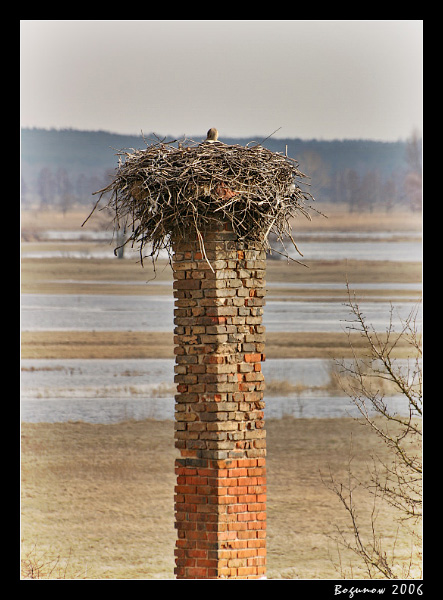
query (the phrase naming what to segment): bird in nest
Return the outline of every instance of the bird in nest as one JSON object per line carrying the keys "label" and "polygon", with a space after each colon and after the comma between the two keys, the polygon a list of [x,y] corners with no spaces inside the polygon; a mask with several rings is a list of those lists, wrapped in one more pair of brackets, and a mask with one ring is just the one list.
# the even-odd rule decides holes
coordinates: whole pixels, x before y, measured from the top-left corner
{"label": "bird in nest", "polygon": [[[222,182],[217,184],[215,188],[215,192],[218,198],[224,200],[229,199],[237,195],[239,193],[230,189],[229,189],[225,183]],[[206,140],[205,138],[204,143],[217,143],[222,144],[218,139],[218,131],[215,127],[208,129]],[[210,190],[210,186],[204,186],[204,191],[205,195],[209,195]]]}
{"label": "bird in nest", "polygon": [[206,142],[213,143],[218,141],[218,130],[215,128],[213,127],[208,130],[206,139],[204,141]]}

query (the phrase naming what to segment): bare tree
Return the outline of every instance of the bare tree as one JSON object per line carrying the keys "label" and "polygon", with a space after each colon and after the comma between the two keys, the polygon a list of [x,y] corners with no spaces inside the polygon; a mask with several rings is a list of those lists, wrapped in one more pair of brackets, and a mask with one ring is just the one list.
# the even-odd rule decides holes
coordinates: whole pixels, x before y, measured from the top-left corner
{"label": "bare tree", "polygon": [[411,136],[406,143],[406,162],[408,166],[404,182],[405,192],[409,202],[411,210],[415,212],[421,211],[422,207],[422,160],[421,139],[418,131],[414,130]]}
{"label": "bare tree", "polygon": [[381,195],[382,193],[383,202],[386,212],[391,212],[394,206],[398,200],[398,186],[394,178],[391,176],[383,185]]}
{"label": "bare tree", "polygon": [[37,184],[37,190],[40,197],[40,208],[46,208],[52,205],[54,200],[55,194],[55,181],[52,172],[49,167],[43,167],[39,173]]}
{"label": "bare tree", "polygon": [[[338,361],[342,382],[342,387],[358,410],[363,423],[377,436],[387,451],[388,460],[372,456],[372,464],[369,469],[370,480],[363,484],[372,495],[374,500],[371,516],[370,534],[363,534],[355,499],[355,489],[362,485],[352,473],[352,454],[349,459],[346,482],[338,482],[331,473],[326,484],[337,496],[349,516],[350,524],[348,529],[337,528],[338,536],[336,540],[340,545],[354,552],[363,562],[369,577],[400,578],[416,576],[417,571],[421,572],[420,560],[421,556],[422,481],[421,437],[422,433],[422,399],[421,338],[417,325],[418,304],[401,325],[400,331],[394,332],[392,306],[389,326],[386,335],[381,336],[367,324],[359,306],[348,287],[349,306],[354,319],[348,329],[359,331],[367,343],[368,353],[365,358],[358,358],[355,351],[352,361]],[[393,508],[399,531],[409,539],[411,551],[406,559],[396,556],[394,551],[388,556],[384,543],[383,533],[377,530],[377,515],[382,502]],[[405,401],[406,410],[404,415],[389,407],[382,390],[385,382],[394,387]],[[400,363],[392,356],[400,339],[408,342],[410,350],[408,361]],[[351,338],[348,345],[352,348]]]}
{"label": "bare tree", "polygon": [[356,170],[352,169],[346,169],[344,172],[342,182],[343,180],[343,190],[344,198],[345,202],[349,205],[349,212],[352,213],[357,209],[360,201],[360,177]]}
{"label": "bare tree", "polygon": [[331,183],[330,169],[330,165],[326,164],[319,154],[313,151],[309,150],[302,153],[299,157],[299,162],[302,168],[305,172],[310,174],[310,185],[309,190],[310,192],[316,200],[324,200],[329,198],[328,190]]}
{"label": "bare tree", "polygon": [[381,178],[379,172],[376,170],[372,170],[366,172],[362,177],[360,187],[360,200],[361,208],[365,208],[372,213],[375,205],[379,202],[381,194]]}

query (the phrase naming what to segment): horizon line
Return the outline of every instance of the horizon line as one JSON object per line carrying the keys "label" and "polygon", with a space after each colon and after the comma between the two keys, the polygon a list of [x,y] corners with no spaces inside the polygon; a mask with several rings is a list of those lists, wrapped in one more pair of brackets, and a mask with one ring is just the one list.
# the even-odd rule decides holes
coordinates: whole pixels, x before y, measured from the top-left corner
{"label": "horizon line", "polygon": [[[288,136],[282,137],[271,134],[263,137],[263,134],[257,135],[251,137],[243,135],[232,135],[220,136],[225,138],[234,139],[256,141],[255,138],[261,138],[263,142],[269,139],[282,140],[293,140],[327,142],[358,141],[366,141],[382,143],[395,143],[404,142],[416,132],[419,134],[419,138],[422,139],[422,135],[417,128],[413,128],[411,134],[404,138],[398,138],[395,140],[386,140],[378,138],[358,137],[327,138],[317,137],[295,137]],[[143,138],[152,135],[164,140],[172,139],[183,140],[194,140],[200,137],[205,137],[205,133],[199,134],[195,136],[189,136],[185,134],[181,136],[177,136],[170,134],[164,135],[151,131],[146,134],[141,130],[139,134],[135,133],[122,133],[106,129],[81,129],[74,127],[62,126],[64,127],[57,127],[53,126],[49,127],[21,125],[19,129],[23,130],[62,131],[73,131],[81,133],[102,133],[119,136]]]}

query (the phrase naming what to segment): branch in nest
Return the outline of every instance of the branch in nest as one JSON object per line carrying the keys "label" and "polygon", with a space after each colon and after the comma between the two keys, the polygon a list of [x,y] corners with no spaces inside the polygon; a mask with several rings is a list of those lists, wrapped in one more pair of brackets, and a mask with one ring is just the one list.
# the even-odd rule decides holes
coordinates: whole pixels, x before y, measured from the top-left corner
{"label": "branch in nest", "polygon": [[151,257],[161,249],[170,251],[174,232],[195,232],[205,256],[202,231],[213,221],[229,221],[233,229],[241,241],[259,243],[266,251],[273,250],[290,259],[289,255],[270,248],[269,237],[272,232],[280,240],[288,238],[298,253],[302,255],[291,234],[289,220],[299,213],[310,219],[308,202],[314,198],[300,187],[307,176],[300,172],[296,160],[271,151],[257,144],[253,146],[228,145],[220,142],[195,144],[192,140],[189,146],[179,143],[177,148],[161,139],[143,150],[121,151],[115,177],[110,184],[96,193],[100,196],[83,226],[97,208],[104,196],[108,198],[107,207],[114,212],[114,225],[117,229],[122,222],[131,233],[125,243],[139,244],[141,256],[143,247],[150,244],[152,248]]}

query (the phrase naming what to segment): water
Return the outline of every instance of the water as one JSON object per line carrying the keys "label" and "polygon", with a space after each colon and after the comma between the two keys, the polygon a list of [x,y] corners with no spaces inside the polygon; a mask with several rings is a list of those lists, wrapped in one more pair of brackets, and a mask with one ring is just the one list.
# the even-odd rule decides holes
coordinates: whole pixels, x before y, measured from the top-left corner
{"label": "water", "polygon": [[[416,262],[422,260],[422,245],[420,241],[413,240],[405,242],[381,242],[374,243],[370,240],[366,241],[329,241],[303,241],[298,245],[303,255],[303,260],[340,260],[344,259],[363,260],[386,261],[399,261]],[[300,257],[295,250],[289,252],[291,257],[300,260]]]}
{"label": "water", "polygon": [[[97,359],[93,360],[75,359],[24,359],[22,363],[21,392],[21,419],[28,422],[62,422],[79,420],[92,423],[114,423],[129,419],[174,419],[174,359]],[[330,374],[330,362],[323,359],[272,359],[264,362],[262,366],[266,381],[283,381],[299,386],[299,392],[284,396],[265,395],[266,405],[265,418],[280,418],[288,415],[300,418],[328,418],[358,416],[358,412],[347,396],[331,395],[324,388],[328,385]],[[390,409],[406,415],[407,403],[403,397],[393,397],[389,399]]]}
{"label": "water", "polygon": [[21,300],[21,327],[23,331],[53,330],[104,331],[173,331],[173,296],[167,296],[95,295],[50,294],[23,294]]}
{"label": "water", "polygon": [[[419,233],[409,232],[333,232],[334,241],[328,240],[332,233],[312,231],[308,232],[297,232],[296,239],[300,241],[299,247],[304,256],[304,260],[336,260],[347,259],[364,260],[407,261],[417,262],[422,260],[422,244]],[[38,250],[27,250],[27,244],[22,245],[22,256],[28,258],[57,258],[61,257],[70,258],[112,258],[116,243],[112,241],[112,232],[96,232],[84,230],[76,231],[47,231],[42,239],[49,241],[57,241],[59,245],[58,249],[45,250],[44,245]],[[131,248],[129,244],[125,249],[124,255],[126,259],[135,260],[139,258],[138,248]],[[87,248],[84,244],[84,240],[95,240],[104,242],[99,247]],[[301,259],[296,251],[288,246],[289,254],[296,259]],[[160,253],[160,258],[167,258],[167,251]],[[78,250],[72,247],[78,241]],[[403,241],[405,237],[409,237],[409,241]],[[310,241],[314,236],[316,241]],[[150,254],[147,247],[146,254]],[[323,242],[322,237],[326,238]]]}
{"label": "water", "polygon": [[376,242],[388,239],[391,241],[400,241],[405,238],[408,238],[413,241],[419,241],[422,237],[422,231],[416,231],[359,231],[313,230],[309,229],[304,231],[296,231],[293,235],[297,240],[308,241],[313,238],[334,238],[334,240],[348,241],[355,240],[361,240],[362,238]]}
{"label": "water", "polygon": [[[78,420],[94,423],[111,423],[129,419],[174,419],[174,360],[154,359],[113,360],[39,359],[22,361],[21,399],[21,417],[26,422],[52,422]],[[21,300],[21,329],[25,331],[59,330],[108,331],[172,331],[174,300],[171,296],[79,295],[72,294],[54,295],[25,294]],[[329,362],[321,359],[286,359],[282,360],[268,360],[262,365],[266,380],[285,381],[300,386],[300,392],[285,396],[266,396],[265,418],[280,418],[286,415],[309,418],[357,416],[356,409],[346,396],[332,396],[322,389],[329,381]],[[394,238],[396,234],[385,232],[355,233],[334,233],[335,242],[327,241],[328,234],[315,233],[317,241],[309,241],[309,234],[300,233],[300,245],[306,260],[334,260],[345,259],[400,261],[421,261],[422,246],[418,235],[400,232],[398,241],[381,241],[387,236]],[[339,302],[286,301],[267,299],[263,322],[268,332],[341,332],[348,326],[351,315],[348,307]],[[79,232],[47,232],[47,240],[64,240],[56,251],[28,252],[24,243],[22,257],[71,257],[92,258],[113,256],[113,245],[105,242],[110,240],[109,232],[82,232],[83,240],[103,240],[102,246],[88,250],[80,241]],[[388,328],[391,312],[390,302],[359,302],[367,322],[379,332]],[[282,282],[269,284],[269,288],[343,290],[343,285],[334,283],[304,284]],[[354,284],[353,289],[405,289],[415,292],[421,289],[420,284]],[[414,307],[416,303],[398,302],[392,315],[394,327],[398,328]],[[407,408],[403,397],[389,398],[392,409],[403,413]],[[138,259],[138,251],[126,248],[125,258]],[[169,285],[173,283],[153,281],[150,285]],[[401,241],[406,235],[412,237],[409,242]],[[143,282],[126,282],[133,284],[147,285]],[[72,249],[78,240],[78,249]]]}
{"label": "water", "polygon": [[[264,311],[263,322],[268,332],[341,332],[352,326],[355,326],[355,318],[351,315],[349,307],[340,302],[319,302],[301,301],[293,302],[268,300]],[[367,322],[377,331],[385,331],[389,324],[392,305],[388,302],[359,302],[359,307]],[[403,302],[395,305],[392,317],[392,326],[394,330],[399,330],[403,321],[404,322],[415,307],[415,303]],[[421,322],[419,317],[417,323]]]}
{"label": "water", "polygon": [[33,360],[23,359],[22,363],[21,384],[21,419],[30,422],[60,422],[72,420],[80,420],[93,423],[111,423],[129,419],[142,419],[146,418],[167,419],[174,419],[174,359],[39,359]]}
{"label": "water", "polygon": [[[145,419],[164,420],[174,420],[174,397],[156,398],[144,398],[136,399],[124,397],[122,398],[77,398],[71,399],[59,398],[41,399],[27,398],[22,401],[21,410],[21,421],[34,423],[43,422],[50,423],[76,421],[105,424],[118,423],[127,420],[141,420]],[[361,416],[358,410],[351,402],[347,396],[337,397],[326,396],[322,397],[274,397],[266,398],[265,419],[290,417],[301,418],[357,418]],[[402,397],[389,398],[388,404],[390,411],[407,417],[407,401]]]}
{"label": "water", "polygon": [[[23,294],[21,301],[21,330],[28,331],[76,330],[81,331],[173,331],[173,320],[174,300],[172,296],[92,295],[59,294],[50,295],[40,294]],[[267,299],[263,317],[263,322],[268,332],[304,332],[309,331],[342,332],[351,318],[349,307],[339,302],[288,301]],[[367,321],[378,331],[385,331],[389,323],[391,307],[390,302],[361,302],[359,305]],[[415,302],[401,302],[393,306],[393,325],[398,328],[414,308]]]}
{"label": "water", "polygon": [[[269,289],[282,287],[295,290],[298,289],[333,290],[344,291],[344,284],[336,282],[269,282],[268,285]],[[419,291],[423,288],[421,283],[402,283],[380,282],[370,282],[366,283],[352,283],[352,290],[376,290],[380,291],[387,290],[398,290]],[[136,282],[140,284],[145,282]],[[159,281],[158,284],[164,283]]]}

